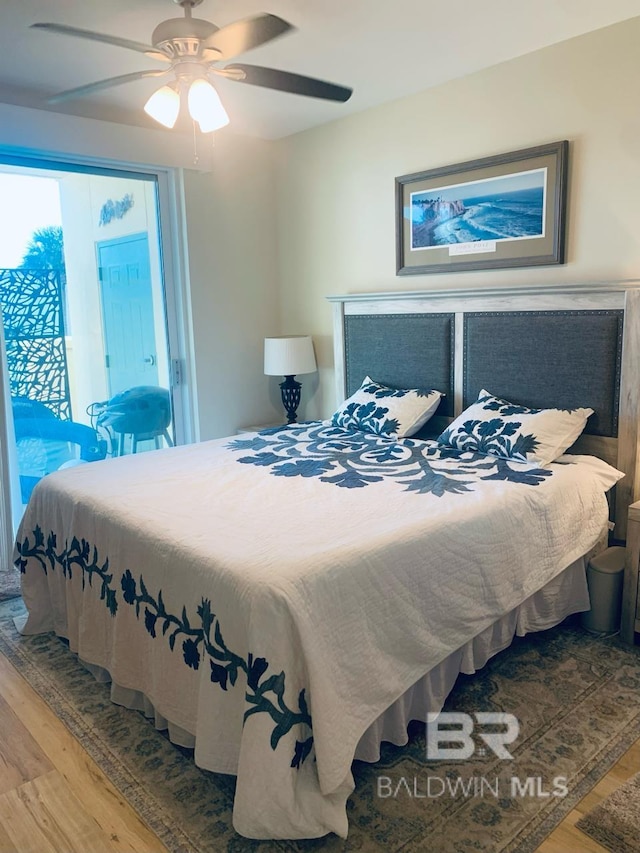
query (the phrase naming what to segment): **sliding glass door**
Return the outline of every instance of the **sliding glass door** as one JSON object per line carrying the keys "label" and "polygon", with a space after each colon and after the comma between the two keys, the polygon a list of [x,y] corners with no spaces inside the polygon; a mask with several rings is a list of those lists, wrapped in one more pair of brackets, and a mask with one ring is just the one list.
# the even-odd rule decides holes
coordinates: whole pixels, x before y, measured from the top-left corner
{"label": "sliding glass door", "polygon": [[57,468],[169,446],[185,440],[184,389],[175,390],[181,361],[177,346],[175,304],[166,298],[168,293],[157,175],[124,170],[39,161],[26,158],[2,158],[0,153],[0,195],[13,200],[0,215],[0,296],[10,410],[4,412],[5,431],[12,420],[22,503],[26,502],[39,479]]}

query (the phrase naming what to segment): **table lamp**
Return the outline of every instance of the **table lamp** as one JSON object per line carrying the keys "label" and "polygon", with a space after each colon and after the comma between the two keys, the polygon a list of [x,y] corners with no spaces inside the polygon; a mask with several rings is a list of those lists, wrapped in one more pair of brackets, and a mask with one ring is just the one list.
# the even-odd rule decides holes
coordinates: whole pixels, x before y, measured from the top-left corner
{"label": "table lamp", "polygon": [[284,381],[280,383],[282,401],[287,414],[287,424],[297,423],[297,409],[300,402],[301,390],[301,383],[295,380],[295,375],[315,372],[317,368],[312,339],[310,336],[282,336],[265,338],[264,353],[264,375],[285,376]]}

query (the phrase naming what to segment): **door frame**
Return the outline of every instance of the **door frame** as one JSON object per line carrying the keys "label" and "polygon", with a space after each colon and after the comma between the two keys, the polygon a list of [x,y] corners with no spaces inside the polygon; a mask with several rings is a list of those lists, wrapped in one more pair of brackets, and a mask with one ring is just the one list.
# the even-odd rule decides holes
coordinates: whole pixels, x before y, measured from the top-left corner
{"label": "door frame", "polygon": [[165,317],[170,365],[170,388],[172,400],[173,426],[176,444],[184,444],[199,440],[193,345],[191,331],[191,305],[186,248],[184,188],[183,170],[179,168],[137,164],[100,158],[31,152],[16,155],[15,150],[0,146],[0,164],[47,171],[62,171],[100,174],[105,176],[151,178],[156,182],[158,229],[160,240],[160,261],[164,287]]}

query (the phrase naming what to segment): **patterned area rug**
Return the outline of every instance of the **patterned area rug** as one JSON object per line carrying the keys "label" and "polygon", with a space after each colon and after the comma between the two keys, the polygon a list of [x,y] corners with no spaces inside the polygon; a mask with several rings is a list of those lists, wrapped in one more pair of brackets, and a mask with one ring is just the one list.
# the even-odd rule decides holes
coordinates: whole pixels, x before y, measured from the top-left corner
{"label": "patterned area rug", "polygon": [[497,759],[490,749],[463,762],[426,760],[424,725],[413,725],[407,747],[384,746],[379,764],[354,763],[356,790],[348,803],[350,831],[346,842],[334,836],[303,842],[253,842],[238,836],[231,825],[234,778],[198,770],[187,750],[176,748],[140,714],[111,704],[108,686],[96,683],[59,639],[50,634],[24,638],[17,635],[11,618],[23,609],[19,599],[0,604],[0,649],[52,708],[171,852],[216,853],[220,851],[287,851],[291,853],[355,851],[370,853],[405,853],[483,851],[490,853],[532,853],[555,826],[640,735],[640,649],[624,647],[616,638],[602,639],[585,634],[576,622],[518,640],[473,677],[461,677],[447,704],[448,711],[503,711],[517,716],[521,733],[509,747],[514,760]]}
{"label": "patterned area rug", "polygon": [[577,827],[613,853],[638,853],[640,849],[640,773],[638,773],[614,792],[588,814],[577,822]]}
{"label": "patterned area rug", "polygon": [[19,597],[21,593],[20,577],[20,573],[15,567],[11,567],[7,572],[0,571],[0,602],[14,598]]}

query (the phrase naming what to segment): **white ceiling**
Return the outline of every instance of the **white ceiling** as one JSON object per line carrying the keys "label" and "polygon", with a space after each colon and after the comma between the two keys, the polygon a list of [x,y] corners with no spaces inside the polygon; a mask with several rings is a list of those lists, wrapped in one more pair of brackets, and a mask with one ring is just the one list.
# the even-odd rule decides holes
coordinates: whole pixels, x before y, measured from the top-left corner
{"label": "white ceiling", "polygon": [[[352,87],[355,92],[346,104],[331,103],[218,79],[216,85],[236,131],[266,138],[279,138],[442,83],[572,37],[640,15],[640,0],[396,0],[392,3],[371,0],[206,0],[193,13],[220,26],[263,11],[277,14],[295,26],[297,30],[242,56],[240,61],[275,67]],[[0,0],[0,101],[130,124],[155,125],[142,111],[142,104],[159,83],[147,79],[54,106],[46,105],[46,96],[83,84],[134,71],[163,67],[144,55],[113,46],[28,29],[33,22],[57,22],[149,43],[154,27],[164,19],[183,16],[182,8],[167,0]]]}

